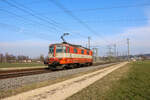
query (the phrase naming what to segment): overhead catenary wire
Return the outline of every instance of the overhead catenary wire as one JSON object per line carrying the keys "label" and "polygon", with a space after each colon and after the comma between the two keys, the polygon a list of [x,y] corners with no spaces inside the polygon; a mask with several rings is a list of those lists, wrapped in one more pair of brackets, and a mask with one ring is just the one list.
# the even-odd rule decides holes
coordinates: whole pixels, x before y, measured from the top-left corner
{"label": "overhead catenary wire", "polygon": [[[108,7],[108,8],[95,8],[95,9],[114,9],[114,8],[143,7],[143,6],[149,6],[149,4],[143,4],[143,5],[131,5],[131,6],[130,5],[127,5],[127,6],[116,6],[116,7]],[[85,9],[86,10],[88,11],[88,10],[92,10],[92,9]],[[70,10],[66,10],[68,13]],[[81,19],[82,22],[84,23],[87,23],[82,21]],[[81,10],[84,10],[84,9],[81,9]],[[54,1],[54,0],[51,0]],[[93,9],[94,10],[94,9]]]}
{"label": "overhead catenary wire", "polygon": [[104,23],[109,22],[138,22],[149,21],[150,19],[146,18],[132,19],[134,18],[130,19],[129,18],[127,19],[123,19],[109,20],[105,20],[101,21],[103,20],[98,20],[88,21],[84,21],[84,23],[103,23],[106,22]]}
{"label": "overhead catenary wire", "polygon": [[[69,12],[69,10],[63,5],[55,0],[48,0],[54,4],[59,8],[63,10],[66,14],[70,16],[79,23],[87,29],[90,33],[94,34],[99,37],[100,37],[100,34],[99,34],[94,30],[87,24],[85,23],[79,18],[71,12]],[[106,42],[106,40],[105,40],[101,37],[105,42]],[[107,41],[107,42],[108,42],[109,41]]]}
{"label": "overhead catenary wire", "polygon": [[[17,28],[17,31],[20,31],[21,30],[21,31],[22,32],[18,32],[23,34],[26,35],[31,36],[31,35],[38,38],[45,40],[50,40],[48,39],[49,35],[43,35],[43,33],[36,33],[36,35],[35,35],[31,33],[26,31],[27,30],[23,30],[20,29],[23,29],[17,26],[4,23],[1,23],[0,21],[0,25],[4,26],[5,25],[6,25],[10,27],[12,28],[10,29],[15,29],[16,30]],[[46,37],[48,38],[45,38]]]}
{"label": "overhead catenary wire", "polygon": [[[109,10],[123,8],[131,8],[144,7],[149,7],[150,5],[150,4],[135,4],[133,5],[124,5],[114,6],[106,7],[94,8],[90,8],[76,9],[71,9],[66,11],[71,12],[79,12],[77,13],[82,12],[95,11]],[[49,12],[52,13],[63,13],[60,11],[52,11],[54,12]]]}
{"label": "overhead catenary wire", "polygon": [[106,7],[97,8],[93,8],[89,9],[91,8],[87,9],[81,9],[73,10],[69,10],[67,11],[73,12],[77,11],[78,12],[93,11],[98,10],[102,11],[100,10],[107,10],[114,9],[123,8],[127,8],[140,7],[146,7],[150,6],[150,4],[137,4],[133,5],[122,5],[118,6]]}
{"label": "overhead catenary wire", "polygon": [[[40,14],[39,14],[30,8],[18,3],[15,1],[13,1],[14,4],[25,9],[27,9],[35,15],[40,17],[48,21],[49,21],[49,20],[53,22],[52,25],[56,27],[56,28],[62,30],[59,32],[64,32],[64,30],[62,29],[64,29],[64,25],[63,25],[60,23],[56,22],[56,21],[49,18]],[[85,38],[87,38],[79,33],[76,33],[80,36]],[[65,30],[66,28],[65,33],[66,31],[67,30],[69,30],[67,26],[67,29],[65,26]],[[63,27],[61,27],[62,25]]]}
{"label": "overhead catenary wire", "polygon": [[23,12],[28,14],[29,15],[38,19],[49,24],[49,28],[50,28],[56,31],[60,31],[54,27],[50,26],[51,25],[53,24],[48,21],[36,15],[29,11],[18,6],[12,3],[7,1],[8,0],[1,0],[10,6],[15,8]]}
{"label": "overhead catenary wire", "polygon": [[[32,24],[38,24],[39,26],[43,26],[49,29],[50,32],[51,30],[51,28],[50,28],[45,24],[39,22],[31,19],[29,19],[23,16],[17,14],[8,10],[0,8],[0,12],[1,11],[8,14],[21,19],[26,23],[27,22],[28,24],[28,22]],[[79,34],[81,37],[86,38],[85,36],[84,36],[79,33],[76,34]],[[50,34],[45,34],[48,35]],[[75,33],[76,33],[76,32],[75,31]]]}
{"label": "overhead catenary wire", "polygon": [[[123,19],[111,20],[97,21],[83,21],[86,23],[97,23],[110,22],[123,22],[121,21],[129,22],[127,21],[132,22],[132,21],[135,22],[146,21],[150,19],[145,18],[143,19]],[[39,22],[32,20],[20,15],[16,14],[13,12],[9,11],[5,9],[0,8],[0,11],[2,11],[9,14],[22,19],[29,22],[33,24],[37,24],[36,23],[41,26],[41,25],[44,26],[48,27],[48,26]],[[79,35],[86,38],[88,37],[86,37],[81,34]],[[80,33],[76,32],[74,32],[78,34]]]}
{"label": "overhead catenary wire", "polygon": [[29,19],[23,16],[21,16],[12,12],[5,9],[0,8],[0,11],[7,13],[10,15],[11,15],[24,20],[26,22],[28,22],[32,24],[37,24],[41,26],[48,27],[46,28],[50,29],[49,31],[51,31],[51,29],[52,28],[48,28],[50,27],[45,24],[41,23],[40,22]]}
{"label": "overhead catenary wire", "polygon": [[[25,9],[28,9],[30,12],[35,13],[33,14],[42,18],[52,24],[54,26],[58,28],[62,28],[59,26],[61,24],[59,23],[54,20],[40,14],[39,14],[35,11],[28,7],[24,6],[24,5],[19,3],[15,1],[13,1],[14,4],[21,7]],[[50,22],[50,21],[51,21],[52,22]]]}

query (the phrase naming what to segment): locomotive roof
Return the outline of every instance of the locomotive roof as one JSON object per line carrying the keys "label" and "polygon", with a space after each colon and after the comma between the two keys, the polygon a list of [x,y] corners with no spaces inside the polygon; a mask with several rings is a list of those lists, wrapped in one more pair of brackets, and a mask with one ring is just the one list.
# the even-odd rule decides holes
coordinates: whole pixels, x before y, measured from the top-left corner
{"label": "locomotive roof", "polygon": [[66,42],[61,42],[63,43],[57,43],[53,45],[58,45],[67,44],[74,47],[85,49],[90,50],[89,48],[84,47],[80,45],[71,44]]}

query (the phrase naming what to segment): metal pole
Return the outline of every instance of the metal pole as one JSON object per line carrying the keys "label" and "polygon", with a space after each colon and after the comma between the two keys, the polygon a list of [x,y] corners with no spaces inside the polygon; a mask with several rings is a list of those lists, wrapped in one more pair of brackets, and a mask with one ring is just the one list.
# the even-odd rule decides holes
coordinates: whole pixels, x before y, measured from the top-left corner
{"label": "metal pole", "polygon": [[111,49],[112,49],[110,45],[108,48],[109,52],[108,50],[109,54],[110,58],[112,56]]}
{"label": "metal pole", "polygon": [[88,37],[88,47],[90,50],[90,39],[92,38]]}
{"label": "metal pole", "polygon": [[95,48],[96,52],[96,63],[98,60],[98,48]]}
{"label": "metal pole", "polygon": [[116,44],[114,44],[114,55],[116,58],[117,55]]}
{"label": "metal pole", "polygon": [[130,57],[129,58],[130,54],[130,44],[129,43],[130,39],[128,38],[127,37],[127,42],[128,54],[128,61]]}
{"label": "metal pole", "polygon": [[93,59],[95,63],[96,59],[95,61],[95,54],[96,56],[95,52],[95,48],[92,48],[93,52]]}

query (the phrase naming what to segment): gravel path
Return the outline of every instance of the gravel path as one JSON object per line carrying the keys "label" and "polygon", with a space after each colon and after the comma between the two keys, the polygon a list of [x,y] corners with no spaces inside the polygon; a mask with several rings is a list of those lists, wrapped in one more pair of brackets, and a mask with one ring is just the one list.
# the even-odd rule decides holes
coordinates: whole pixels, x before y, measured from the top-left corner
{"label": "gravel path", "polygon": [[49,73],[40,74],[28,76],[24,76],[20,77],[7,79],[1,80],[0,81],[0,90],[4,90],[13,89],[17,88],[23,85],[32,84],[30,83],[35,83],[48,80],[56,80],[54,79],[70,75],[76,74],[81,72],[85,72],[90,70],[97,69],[101,67],[106,67],[112,64],[103,64],[105,65],[94,66],[79,68],[67,70],[57,71]]}
{"label": "gravel path", "polygon": [[128,63],[126,62],[125,62],[109,67],[99,70],[86,74],[82,76],[76,77],[56,84],[40,88],[34,90],[19,94],[18,95],[6,98],[3,100],[64,100],[68,97],[76,93],[86,87],[90,85],[98,80],[102,78],[113,71],[125,65],[126,64]]}

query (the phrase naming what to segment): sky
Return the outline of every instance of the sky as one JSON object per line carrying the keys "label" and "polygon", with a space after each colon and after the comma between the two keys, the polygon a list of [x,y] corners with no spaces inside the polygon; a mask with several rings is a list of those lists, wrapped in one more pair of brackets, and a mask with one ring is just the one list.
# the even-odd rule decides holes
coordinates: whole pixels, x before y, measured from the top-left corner
{"label": "sky", "polygon": [[[30,57],[37,57],[41,54],[48,55],[48,48],[49,44],[62,42],[60,36],[64,33],[70,33],[70,35],[65,37],[66,41],[70,43],[86,46],[88,39],[87,41],[88,36],[91,37],[91,47],[98,47],[100,56],[105,56],[108,50],[108,46],[112,46],[112,51],[115,43],[117,46],[117,51],[121,54],[127,54],[127,43],[126,39],[129,38],[130,40],[130,48],[131,54],[141,54],[150,53],[150,11],[149,13],[150,7],[150,0],[0,0],[0,53],[4,53],[8,52],[9,54],[20,55],[26,55]],[[60,4],[63,5],[64,9],[60,8],[54,3],[55,1]],[[71,14],[68,14],[68,11],[71,11]],[[65,13],[63,9],[67,10]]]}

